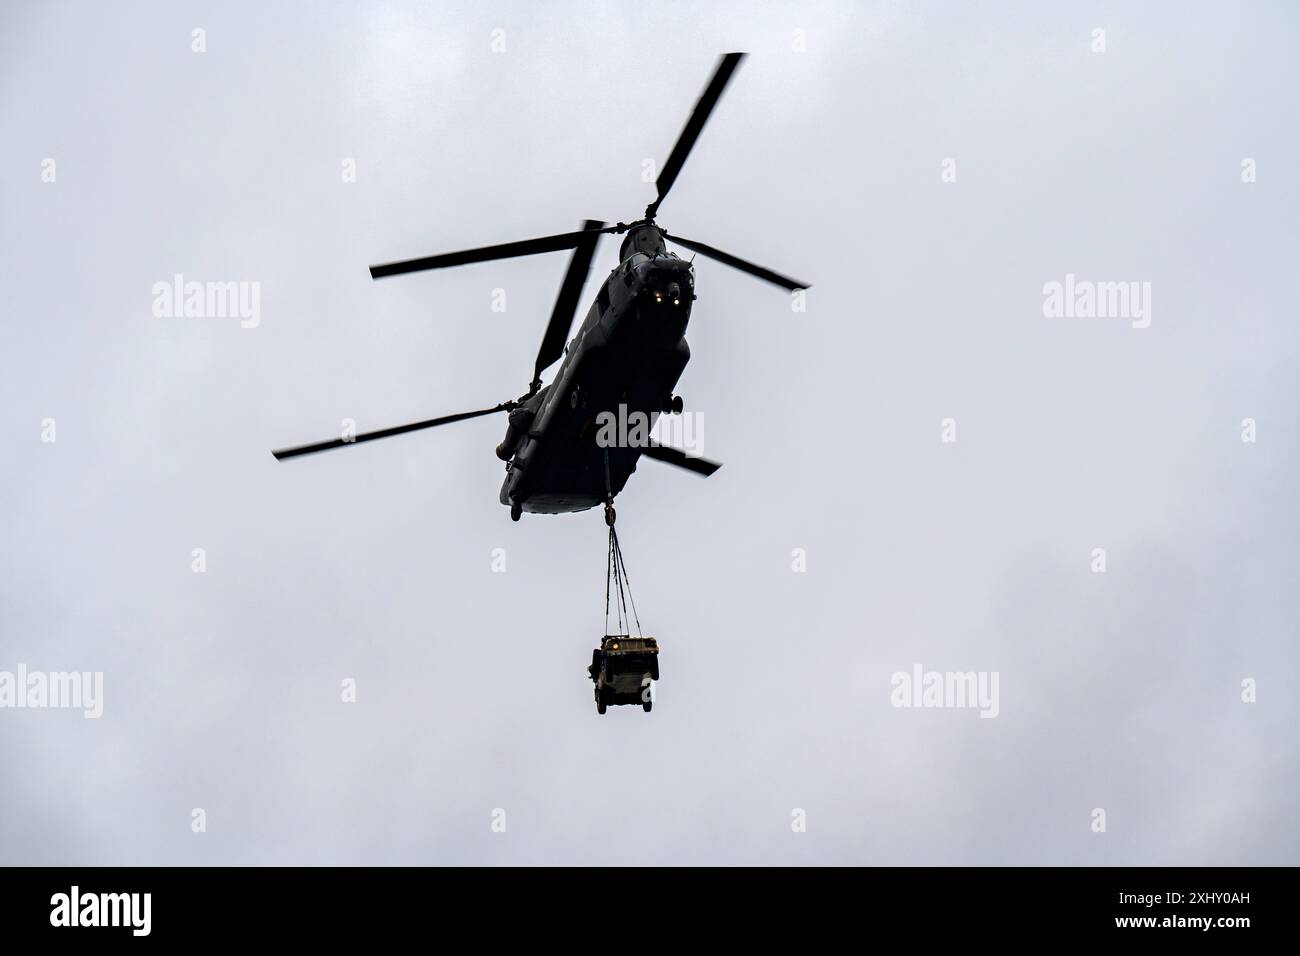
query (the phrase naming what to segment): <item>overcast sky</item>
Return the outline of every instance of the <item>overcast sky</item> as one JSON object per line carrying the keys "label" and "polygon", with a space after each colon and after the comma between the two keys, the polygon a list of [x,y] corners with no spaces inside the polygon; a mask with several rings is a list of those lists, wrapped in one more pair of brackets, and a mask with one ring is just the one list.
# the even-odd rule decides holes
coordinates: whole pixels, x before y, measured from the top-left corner
{"label": "overcast sky", "polygon": [[[0,670],[103,671],[104,713],[0,708],[0,863],[1298,864],[1300,317],[1297,313],[1300,18],[1294,3],[860,4],[431,3],[5,4],[0,15],[0,410],[0,482],[10,507],[0,547]],[[656,708],[595,712],[585,667],[603,628],[605,529],[599,512],[511,520],[499,501],[501,419],[486,419],[278,464],[269,449],[332,437],[349,417],[363,430],[493,404],[522,393],[568,257],[559,253],[372,282],[367,264],[570,230],[585,218],[632,220],[654,196],[641,164],[664,159],[721,52],[749,52],[658,217],[667,228],[812,282],[802,314],[783,291],[700,258],[682,396],[706,423],[704,453],[726,465],[708,481],[646,460],[618,500],[621,537],[643,625],[663,643]],[[891,674],[923,669],[998,673],[1000,713],[891,706]],[[1064,279],[1150,283],[1149,327],[1121,318],[1048,318],[1042,289]],[[152,285],[185,279],[259,283],[260,319],[155,317]],[[592,275],[614,266],[618,243],[604,240]]]}

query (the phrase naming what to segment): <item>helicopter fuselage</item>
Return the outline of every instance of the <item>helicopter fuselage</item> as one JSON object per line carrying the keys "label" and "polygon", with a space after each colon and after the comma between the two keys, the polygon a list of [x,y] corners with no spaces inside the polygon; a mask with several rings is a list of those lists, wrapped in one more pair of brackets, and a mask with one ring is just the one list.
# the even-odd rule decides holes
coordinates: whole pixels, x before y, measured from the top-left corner
{"label": "helicopter fuselage", "polygon": [[620,493],[636,466],[643,449],[635,443],[602,441],[598,421],[603,411],[625,418],[639,411],[652,424],[667,407],[691,354],[685,335],[695,294],[692,264],[665,250],[663,238],[653,223],[633,225],[623,243],[619,264],[603,281],[596,298],[569,345],[553,381],[512,410],[506,437],[497,450],[498,456],[508,460],[499,501],[527,512],[552,514],[587,510]]}
{"label": "helicopter fuselage", "polygon": [[[667,232],[656,224],[656,215],[745,53],[723,54],[654,181],[656,195],[639,220],[612,224],[588,219],[574,231],[370,265],[372,279],[568,250],[573,251],[535,358],[526,395],[485,407],[357,433],[353,430],[325,440],[272,451],[278,461],[506,412],[507,433],[495,452],[507,467],[499,498],[517,522],[524,511],[551,514],[586,510],[604,503],[606,522],[612,527],[616,517],[613,502],[644,457],[708,478],[722,466],[695,454],[698,441],[656,443],[651,437],[660,413],[683,411],[683,401],[672,393],[691,356],[685,335],[695,297],[693,264],[666,250],[665,241],[794,293],[808,285],[698,240]],[[575,318],[600,239],[608,235],[624,235],[617,266],[600,284],[598,294],[566,347],[564,343]],[[698,418],[681,422],[689,433],[698,432]],[[551,384],[542,386],[542,373],[556,367]]]}

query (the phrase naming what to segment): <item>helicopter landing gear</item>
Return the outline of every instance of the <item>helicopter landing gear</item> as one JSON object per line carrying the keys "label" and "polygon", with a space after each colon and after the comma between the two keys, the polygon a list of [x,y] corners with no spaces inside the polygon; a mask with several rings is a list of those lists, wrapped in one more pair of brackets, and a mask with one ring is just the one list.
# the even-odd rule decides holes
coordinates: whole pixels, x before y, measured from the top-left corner
{"label": "helicopter landing gear", "polygon": [[520,520],[522,512],[522,507],[520,503],[516,502],[512,502],[510,510],[511,520],[517,522]]}
{"label": "helicopter landing gear", "polygon": [[668,394],[663,399],[661,405],[661,411],[665,413],[680,414],[684,411],[684,400],[680,395]]}

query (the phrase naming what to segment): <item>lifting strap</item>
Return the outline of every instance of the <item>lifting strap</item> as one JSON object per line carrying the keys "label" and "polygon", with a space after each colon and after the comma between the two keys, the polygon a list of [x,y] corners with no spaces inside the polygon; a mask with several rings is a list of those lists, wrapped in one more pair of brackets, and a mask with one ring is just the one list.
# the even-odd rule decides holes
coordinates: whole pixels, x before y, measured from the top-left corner
{"label": "lifting strap", "polygon": [[614,607],[619,634],[630,634],[630,627],[635,622],[637,637],[643,636],[631,589],[630,583],[615,528],[611,525],[609,529],[609,537],[607,557],[605,627],[608,635],[611,589],[615,597]]}
{"label": "lifting strap", "polygon": [[[605,634],[609,634],[609,621],[611,581],[615,587],[616,600],[615,606],[618,634],[630,634],[630,625],[635,621],[638,637],[642,636],[641,628],[632,597],[631,588],[614,525],[610,523],[607,556],[605,623]],[[610,480],[608,447],[602,450],[608,506],[612,504],[613,498]]]}

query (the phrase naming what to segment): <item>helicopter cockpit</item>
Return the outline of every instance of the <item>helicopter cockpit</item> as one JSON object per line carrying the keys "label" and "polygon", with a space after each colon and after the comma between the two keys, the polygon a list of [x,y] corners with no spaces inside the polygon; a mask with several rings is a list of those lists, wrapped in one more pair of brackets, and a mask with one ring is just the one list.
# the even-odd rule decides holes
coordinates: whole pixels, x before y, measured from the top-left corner
{"label": "helicopter cockpit", "polygon": [[663,238],[659,231],[653,224],[647,223],[631,227],[620,248],[619,258],[622,262],[635,253],[639,252],[651,258],[665,254],[666,250]]}

